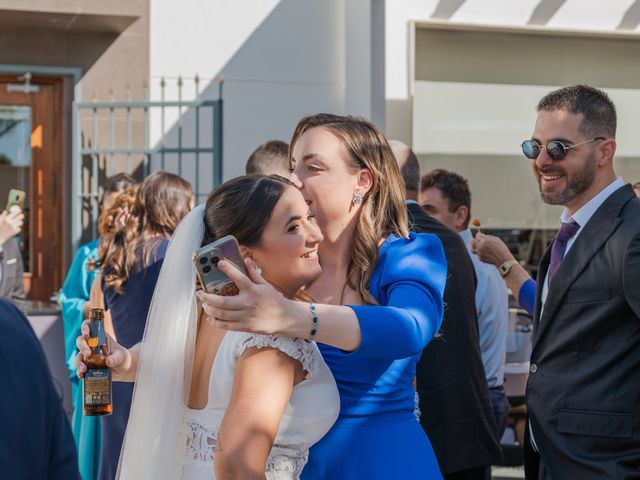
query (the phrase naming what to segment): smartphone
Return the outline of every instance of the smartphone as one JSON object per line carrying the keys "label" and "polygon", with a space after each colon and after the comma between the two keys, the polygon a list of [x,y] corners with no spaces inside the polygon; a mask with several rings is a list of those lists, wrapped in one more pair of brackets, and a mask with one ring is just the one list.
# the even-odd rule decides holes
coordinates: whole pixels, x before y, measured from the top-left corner
{"label": "smartphone", "polygon": [[26,195],[24,191],[16,189],[10,189],[7,199],[6,210],[8,212],[10,208],[15,205],[19,207],[22,210],[24,210],[24,202]]}
{"label": "smartphone", "polygon": [[231,296],[236,295],[240,292],[234,282],[223,272],[217,268],[218,262],[224,260],[232,263],[246,275],[247,271],[239,247],[238,243],[234,236],[228,235],[201,248],[194,253],[192,259],[195,266],[197,275],[201,285],[206,292],[224,296]]}

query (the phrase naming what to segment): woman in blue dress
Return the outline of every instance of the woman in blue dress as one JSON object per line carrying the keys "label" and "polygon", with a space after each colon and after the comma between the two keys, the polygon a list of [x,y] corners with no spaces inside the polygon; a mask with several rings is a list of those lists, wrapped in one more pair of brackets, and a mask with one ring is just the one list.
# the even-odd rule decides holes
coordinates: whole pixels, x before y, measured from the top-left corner
{"label": "woman in blue dress", "polygon": [[332,429],[310,452],[309,460],[302,474],[302,479],[442,479],[429,439],[414,416],[414,390],[412,384],[416,364],[424,348],[439,329],[443,314],[442,296],[446,277],[446,261],[440,241],[431,234],[409,234],[403,186],[397,164],[383,135],[370,122],[350,117],[321,114],[301,119],[291,140],[292,180],[297,183],[325,236],[319,250],[322,273],[305,291],[317,304],[286,300],[249,267],[251,280],[227,265],[226,272],[239,285],[240,293],[236,298],[202,294],[205,310],[217,327],[261,333],[280,333],[292,336],[315,339],[336,380],[341,398],[340,416]]}
{"label": "woman in blue dress", "polygon": [[[81,383],[76,374],[75,359],[78,352],[75,341],[80,332],[81,325],[84,319],[88,317],[90,290],[93,282],[98,273],[97,269],[92,267],[92,263],[97,261],[99,238],[81,246],[75,255],[59,295],[64,325],[65,349],[72,390],[73,411],[72,420],[72,430],[78,454],[79,469],[81,476],[84,480],[93,480],[97,479],[100,448],[100,419],[96,417],[87,417],[82,414],[83,401]],[[120,192],[134,185],[135,181],[128,174],[120,173],[107,178],[104,187],[104,192],[100,205],[102,213],[109,209]]]}

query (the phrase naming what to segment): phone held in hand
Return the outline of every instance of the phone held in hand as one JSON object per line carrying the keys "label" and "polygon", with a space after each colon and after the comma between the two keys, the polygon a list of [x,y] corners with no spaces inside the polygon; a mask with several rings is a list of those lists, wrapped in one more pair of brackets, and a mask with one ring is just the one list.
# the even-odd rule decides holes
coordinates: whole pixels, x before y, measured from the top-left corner
{"label": "phone held in hand", "polygon": [[232,235],[228,235],[201,248],[194,253],[192,259],[194,263],[199,281],[203,288],[206,292],[224,296],[231,296],[236,295],[240,292],[234,282],[223,272],[217,268],[218,262],[224,260],[232,263],[244,273],[247,273],[237,240]]}
{"label": "phone held in hand", "polygon": [[26,195],[24,191],[16,189],[11,189],[8,194],[6,207],[6,211],[9,212],[12,206],[18,206],[22,211],[24,208],[24,202]]}

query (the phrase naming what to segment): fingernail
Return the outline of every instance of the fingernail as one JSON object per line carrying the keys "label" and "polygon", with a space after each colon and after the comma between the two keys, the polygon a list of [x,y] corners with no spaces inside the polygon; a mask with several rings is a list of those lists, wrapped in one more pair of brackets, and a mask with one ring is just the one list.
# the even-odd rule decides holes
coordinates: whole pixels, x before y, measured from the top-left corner
{"label": "fingernail", "polygon": [[222,260],[220,262],[219,260],[218,267],[226,267],[226,261]]}
{"label": "fingernail", "polygon": [[196,296],[200,299],[201,299],[203,294],[201,290],[197,290],[196,292]]}
{"label": "fingernail", "polygon": [[214,321],[214,318],[212,317],[206,317],[207,322],[211,325],[213,325]]}
{"label": "fingernail", "polygon": [[109,367],[113,366],[113,359],[109,358],[107,358],[106,362]]}

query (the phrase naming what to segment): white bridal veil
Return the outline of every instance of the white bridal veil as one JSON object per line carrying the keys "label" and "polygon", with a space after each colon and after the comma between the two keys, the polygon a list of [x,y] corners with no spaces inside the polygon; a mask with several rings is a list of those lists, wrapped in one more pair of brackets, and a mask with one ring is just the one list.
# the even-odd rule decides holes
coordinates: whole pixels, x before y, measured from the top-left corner
{"label": "white bridal veil", "polygon": [[183,442],[182,430],[189,389],[197,323],[197,309],[195,293],[195,270],[190,256],[200,247],[204,232],[204,205],[198,205],[182,220],[171,238],[156,286],[149,311],[144,335],[132,405],[118,468],[117,478],[121,480],[158,479],[175,480],[181,478],[185,446]]}

